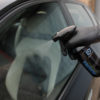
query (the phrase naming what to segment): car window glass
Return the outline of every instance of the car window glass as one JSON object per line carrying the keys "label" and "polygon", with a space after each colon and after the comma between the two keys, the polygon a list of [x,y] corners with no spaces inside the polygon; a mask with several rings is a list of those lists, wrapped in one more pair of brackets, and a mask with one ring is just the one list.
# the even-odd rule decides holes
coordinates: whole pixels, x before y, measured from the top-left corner
{"label": "car window glass", "polygon": [[[42,97],[47,99],[52,98],[52,100],[56,100],[55,99],[61,90],[64,84],[68,79],[75,68],[77,63],[77,61],[73,60],[71,60],[69,56],[63,56],[61,53],[59,42],[55,43],[52,40],[52,36],[59,31],[64,28],[68,26],[63,15],[59,6],[57,3],[44,3],[46,4],[41,4],[34,8],[36,9],[34,10],[33,11],[34,7],[30,9],[30,14],[28,10],[28,14],[27,16],[24,12],[23,16],[18,19],[10,28],[8,32],[9,33],[8,35],[4,37],[6,41],[1,40],[1,49],[7,53],[12,59],[10,64],[7,68],[6,73],[7,71],[7,76],[5,75],[6,82],[4,81],[8,90],[8,91],[13,98],[14,99],[18,98],[18,100],[42,100]],[[53,95],[54,91],[56,91],[55,94],[54,93]]]}
{"label": "car window glass", "polygon": [[66,3],[66,5],[75,23],[78,27],[82,27],[93,26],[93,24],[89,16],[83,7],[80,5],[68,3]]}

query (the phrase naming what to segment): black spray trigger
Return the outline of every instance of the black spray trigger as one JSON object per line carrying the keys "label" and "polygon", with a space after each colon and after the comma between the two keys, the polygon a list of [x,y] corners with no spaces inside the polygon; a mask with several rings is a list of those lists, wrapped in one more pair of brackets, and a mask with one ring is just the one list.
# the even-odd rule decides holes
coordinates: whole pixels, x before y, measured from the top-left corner
{"label": "black spray trigger", "polygon": [[67,27],[58,32],[57,32],[55,36],[53,36],[53,41],[55,42],[59,40],[60,42],[62,54],[65,56],[67,56],[67,51],[66,44],[72,37],[76,35],[77,31],[76,30],[76,26],[72,25],[72,26]]}

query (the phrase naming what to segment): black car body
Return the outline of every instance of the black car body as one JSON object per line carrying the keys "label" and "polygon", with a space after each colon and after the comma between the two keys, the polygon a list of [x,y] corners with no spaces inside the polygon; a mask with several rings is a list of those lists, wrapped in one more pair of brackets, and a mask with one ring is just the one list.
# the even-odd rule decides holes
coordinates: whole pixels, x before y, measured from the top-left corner
{"label": "black car body", "polygon": [[[2,40],[3,37],[7,35],[5,34],[6,30],[6,27],[10,26],[9,20],[11,20],[13,23],[14,19],[15,21],[14,16],[19,16],[18,14],[22,13],[23,11],[24,13],[24,9],[26,9],[31,6],[40,4],[45,3],[54,3],[54,2],[58,4],[64,17],[66,21],[68,26],[72,25],[76,25],[77,26],[74,19],[73,20],[73,16],[70,12],[68,8],[65,4],[75,4],[77,7],[77,5],[81,6],[84,11],[88,15],[89,19],[93,25],[93,26],[97,26],[98,24],[96,20],[90,10],[83,4],[79,2],[74,1],[62,0],[3,0],[5,1],[1,1],[0,4],[1,5],[0,8],[0,39]],[[88,89],[89,86],[91,82],[92,78],[92,77],[84,68],[81,64],[77,64],[77,66],[72,72],[67,80],[67,81],[65,80],[63,87],[62,89],[61,87],[59,94],[58,92],[57,96],[52,99],[51,97],[51,100],[57,99],[60,100],[84,100],[86,96]],[[8,50],[4,50],[5,52]],[[6,24],[9,23],[9,25]],[[84,24],[83,28],[85,26]],[[9,56],[9,51],[8,54]],[[27,99],[30,100],[32,99]],[[2,63],[1,65],[3,65]],[[33,100],[35,100],[34,98]],[[1,48],[2,50],[2,47]]]}

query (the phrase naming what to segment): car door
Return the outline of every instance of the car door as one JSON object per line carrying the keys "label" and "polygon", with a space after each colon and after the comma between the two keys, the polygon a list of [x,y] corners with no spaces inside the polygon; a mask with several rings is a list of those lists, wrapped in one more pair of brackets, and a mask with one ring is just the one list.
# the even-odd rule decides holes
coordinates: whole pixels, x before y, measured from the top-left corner
{"label": "car door", "polygon": [[[66,56],[66,57],[61,54],[60,47],[59,43],[54,43],[51,41],[52,37],[55,33],[68,26],[67,19],[68,17],[63,14],[63,9],[61,5],[61,2],[49,0],[45,0],[41,1],[40,0],[36,1],[28,1],[19,3],[15,6],[10,9],[4,16],[0,21],[0,32],[1,36],[0,45],[1,51],[4,53],[1,53],[1,57],[3,64],[1,64],[1,72],[3,72],[4,71],[1,83],[3,82],[2,86],[1,84],[2,89],[1,94],[2,95],[1,99],[3,100],[7,99],[22,100],[39,100],[43,99],[50,100],[55,100],[59,95],[65,84],[66,82],[68,85],[70,79],[73,72],[77,66],[77,61],[75,60],[71,60],[69,56]],[[10,93],[11,98],[9,96]]]}

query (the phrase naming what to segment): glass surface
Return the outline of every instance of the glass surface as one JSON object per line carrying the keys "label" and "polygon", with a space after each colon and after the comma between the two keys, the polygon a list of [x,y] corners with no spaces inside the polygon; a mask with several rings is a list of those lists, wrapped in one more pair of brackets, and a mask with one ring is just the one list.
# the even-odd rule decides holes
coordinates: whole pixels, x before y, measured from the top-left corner
{"label": "glass surface", "polygon": [[93,26],[93,24],[89,16],[83,7],[80,5],[68,3],[66,3],[66,5],[74,21],[76,26],[81,27]]}
{"label": "glass surface", "polygon": [[[55,100],[59,93],[63,87],[65,82],[67,81],[69,77],[76,67],[77,61],[71,60],[69,56],[63,56],[61,53],[61,49],[58,41],[56,43],[52,41],[52,36],[62,29],[68,26],[67,25],[67,24],[62,13],[58,4],[54,3],[44,3],[46,4],[41,4],[32,8],[29,9],[16,20],[12,26],[8,26],[10,27],[3,39],[2,39],[0,43],[1,43],[0,47],[5,53],[11,57],[10,65],[7,68],[6,73],[7,71],[6,78],[5,76],[6,81],[4,80],[6,84],[8,91],[13,98],[14,99],[18,98],[18,100],[42,100],[42,98],[46,98],[46,100],[49,100],[51,97],[51,100]],[[3,64],[2,68],[6,68]],[[4,70],[5,72],[5,69],[1,69],[1,71]]]}

